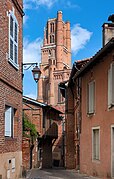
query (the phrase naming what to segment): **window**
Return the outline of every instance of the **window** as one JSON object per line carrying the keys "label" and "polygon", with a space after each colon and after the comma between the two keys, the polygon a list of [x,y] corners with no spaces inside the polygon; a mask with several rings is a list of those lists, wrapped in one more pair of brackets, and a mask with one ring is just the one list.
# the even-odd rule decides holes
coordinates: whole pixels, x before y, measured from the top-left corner
{"label": "window", "polygon": [[95,81],[91,81],[88,85],[88,112],[89,114],[93,114],[95,110]]}
{"label": "window", "polygon": [[11,107],[6,105],[5,108],[5,137],[13,137],[13,127],[14,115],[15,111],[14,108]]}
{"label": "window", "polygon": [[63,99],[60,89],[59,85],[58,88],[58,103],[64,102],[63,101]]}
{"label": "window", "polygon": [[50,23],[50,32],[53,33],[54,31],[54,23]]}
{"label": "window", "polygon": [[108,106],[109,108],[113,106],[114,104],[114,64],[113,62],[110,66],[110,69],[108,71]]}
{"label": "window", "polygon": [[51,35],[50,38],[50,43],[54,43],[54,35]]}
{"label": "window", "polygon": [[93,144],[92,148],[93,150],[92,154],[93,156],[92,155],[93,160],[100,160],[100,128],[99,127],[97,128],[93,128],[92,131],[92,140]]}
{"label": "window", "polygon": [[52,43],[54,43],[54,35],[52,35]]}
{"label": "window", "polygon": [[14,14],[14,12],[10,11],[9,14],[9,60],[14,66],[18,67],[18,23],[16,18]]}

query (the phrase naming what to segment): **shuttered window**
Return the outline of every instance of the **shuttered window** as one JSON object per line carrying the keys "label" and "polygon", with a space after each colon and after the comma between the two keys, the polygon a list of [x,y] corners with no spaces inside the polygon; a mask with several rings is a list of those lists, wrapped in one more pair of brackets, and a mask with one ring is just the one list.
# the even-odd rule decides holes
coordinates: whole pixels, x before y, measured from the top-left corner
{"label": "shuttered window", "polygon": [[9,106],[5,106],[5,137],[13,137],[13,127],[14,113],[14,108],[13,108]]}
{"label": "shuttered window", "polygon": [[10,11],[9,14],[9,60],[13,65],[17,67],[18,65],[18,23],[16,18],[14,14],[14,12]]}
{"label": "shuttered window", "polygon": [[94,113],[95,109],[95,81],[93,81],[89,83],[88,86],[88,113],[90,114]]}
{"label": "shuttered window", "polygon": [[100,129],[93,129],[93,135],[92,133],[93,137],[92,135],[93,147],[92,146],[93,149],[93,160],[99,160],[100,158]]}
{"label": "shuttered window", "polygon": [[114,64],[113,62],[110,66],[110,69],[108,71],[108,107],[111,108],[114,104]]}

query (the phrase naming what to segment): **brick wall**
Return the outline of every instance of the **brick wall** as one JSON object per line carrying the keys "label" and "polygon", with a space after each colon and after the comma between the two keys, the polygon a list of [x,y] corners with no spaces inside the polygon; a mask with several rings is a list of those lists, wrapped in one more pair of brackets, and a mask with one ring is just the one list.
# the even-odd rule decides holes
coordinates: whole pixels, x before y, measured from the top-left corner
{"label": "brick wall", "polygon": [[67,91],[66,111],[65,114],[66,112],[65,125],[65,135],[66,133],[65,144],[66,148],[65,153],[65,167],[71,169],[75,168],[76,167],[75,164],[75,147],[74,136],[75,132],[74,134],[75,127],[74,112],[74,101],[73,97],[74,97],[72,93],[70,88],[68,88]]}
{"label": "brick wall", "polygon": [[[22,72],[21,68],[22,60],[22,15],[19,10],[15,5],[12,0],[7,0],[5,1],[0,1],[0,25],[1,23],[0,30],[0,118],[1,122],[0,129],[0,164],[1,162],[3,167],[4,168],[0,167],[0,175],[1,173],[3,179],[7,179],[7,172],[10,172],[10,175],[12,179],[18,179],[21,174],[22,160]],[[8,59],[9,47],[9,29],[8,31],[9,23],[9,19],[8,14],[9,10],[13,11],[13,6],[14,8],[14,12],[19,24],[19,44],[18,59],[19,69],[17,69],[9,63]],[[6,138],[4,134],[5,134],[5,117],[5,105],[7,105],[11,106],[16,109],[16,112],[14,120],[14,134],[13,138]],[[12,158],[15,158],[15,172],[12,172],[12,163]],[[22,7],[22,1],[20,0],[19,2]],[[1,155],[4,156],[4,161],[1,156]],[[7,162],[11,161],[10,163]]]}

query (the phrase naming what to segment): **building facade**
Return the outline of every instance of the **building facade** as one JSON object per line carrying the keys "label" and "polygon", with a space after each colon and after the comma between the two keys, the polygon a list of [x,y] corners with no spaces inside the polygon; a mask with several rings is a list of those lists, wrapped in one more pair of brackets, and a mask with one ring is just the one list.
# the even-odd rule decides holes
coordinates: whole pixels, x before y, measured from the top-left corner
{"label": "building facade", "polygon": [[[76,164],[75,166],[76,168],[78,163],[80,172],[95,176],[102,178],[114,178],[114,164],[113,160],[114,142],[114,123],[113,119],[114,113],[114,37],[114,23],[104,23],[103,26],[103,47],[86,63],[79,67],[79,62],[75,62],[75,70],[72,69],[71,75],[67,87],[66,86],[67,108],[66,108],[68,112],[67,117],[67,125],[68,123],[67,129],[69,129],[67,135],[68,139],[70,136],[73,143],[74,139],[74,145],[72,144],[74,153],[67,146],[68,155],[75,159]],[[71,162],[69,158],[69,163],[68,167],[73,167],[73,165],[70,165]],[[79,154],[79,160],[78,162],[77,154]],[[69,113],[71,109],[70,117],[69,118]],[[65,84],[61,84],[65,88]],[[75,116],[71,118],[71,115]]]}
{"label": "building facade", "polygon": [[8,0],[4,1],[0,0],[0,22],[1,26],[0,31],[0,132],[0,164],[1,162],[0,169],[0,178],[5,179],[17,179],[21,177],[22,163],[22,107],[22,53],[23,55],[22,48],[22,21],[24,13],[22,9],[23,5],[22,0],[16,1],[18,0]]}
{"label": "building facade", "polygon": [[[35,167],[50,168],[51,168],[53,163],[52,154],[52,148],[54,144],[54,143],[58,137],[58,123],[62,122],[61,121],[60,115],[61,113],[60,111],[56,109],[49,105],[39,102],[38,101],[24,96],[23,99],[23,111],[25,116],[26,114],[27,120],[28,120],[33,124],[34,124],[38,134],[36,138],[32,142],[32,138],[27,138],[27,136],[25,135],[23,135],[23,160],[23,165],[25,169],[30,169]],[[30,131],[29,128],[26,132],[28,133]]]}
{"label": "building facade", "polygon": [[87,62],[91,59],[83,59],[85,60],[81,60],[74,62],[71,72],[69,80],[65,82],[62,82],[58,85],[60,86],[62,95],[65,99],[65,167],[69,169],[74,169],[79,170],[80,166],[80,141],[81,123],[81,119],[82,121],[81,114],[81,81],[79,80],[78,79],[75,83],[73,79],[73,78],[76,73],[81,70],[81,68],[85,66]]}
{"label": "building facade", "polygon": [[[57,17],[58,18],[49,19],[44,30],[44,36],[43,45],[41,48],[41,60],[40,69],[42,73],[38,83],[38,100],[53,106],[63,111],[64,111],[64,100],[61,95],[59,86],[58,84],[62,81],[68,80],[70,73],[71,69],[71,41],[70,24],[68,21],[64,22],[62,18],[62,12],[58,10]],[[62,165],[63,167],[63,147],[63,133],[62,131],[64,127],[63,126],[63,121],[57,125],[60,127],[58,128],[59,132],[59,136],[54,145],[53,150],[53,159],[55,162],[56,160],[55,165],[61,166]]]}

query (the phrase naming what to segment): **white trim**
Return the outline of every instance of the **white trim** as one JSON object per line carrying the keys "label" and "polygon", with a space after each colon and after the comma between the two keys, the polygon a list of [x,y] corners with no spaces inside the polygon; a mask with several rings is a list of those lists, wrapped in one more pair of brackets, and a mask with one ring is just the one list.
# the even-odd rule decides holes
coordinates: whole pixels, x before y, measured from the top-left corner
{"label": "white trim", "polygon": [[[13,107],[5,105],[5,134],[4,132],[5,137],[10,137],[14,138],[14,114],[15,110],[14,112],[15,109]],[[7,128],[8,123],[9,125]],[[8,132],[7,130],[8,128]]]}
{"label": "white trim", "polygon": [[[9,10],[9,18],[8,16],[9,20],[9,30],[8,28],[9,32],[9,56],[8,61],[17,69],[19,69],[18,60],[18,39],[19,27],[17,19],[15,15],[14,14],[14,9],[13,11]],[[11,36],[10,31],[10,20],[11,16],[13,20],[13,37]],[[13,59],[10,58],[10,43],[11,39],[13,43]],[[15,23],[17,27],[17,43],[15,40]],[[15,51],[14,47],[15,49],[15,45],[17,49],[17,56],[16,59],[17,57],[17,62],[15,62]]]}
{"label": "white trim", "polygon": [[48,105],[43,103],[36,101],[38,100],[30,99],[29,97],[23,96],[23,100],[29,101],[34,103],[35,104],[42,106],[46,106]]}
{"label": "white trim", "polygon": [[[95,126],[97,127],[92,127],[92,162],[99,162],[100,160],[100,126]],[[98,160],[93,158],[93,130],[97,130],[98,128],[99,132],[99,159]]]}
{"label": "white trim", "polygon": [[9,57],[8,60],[18,71],[19,69],[19,64],[14,63]]}
{"label": "white trim", "polygon": [[47,49],[56,47],[56,45],[51,45],[49,46],[41,47],[41,49]]}

